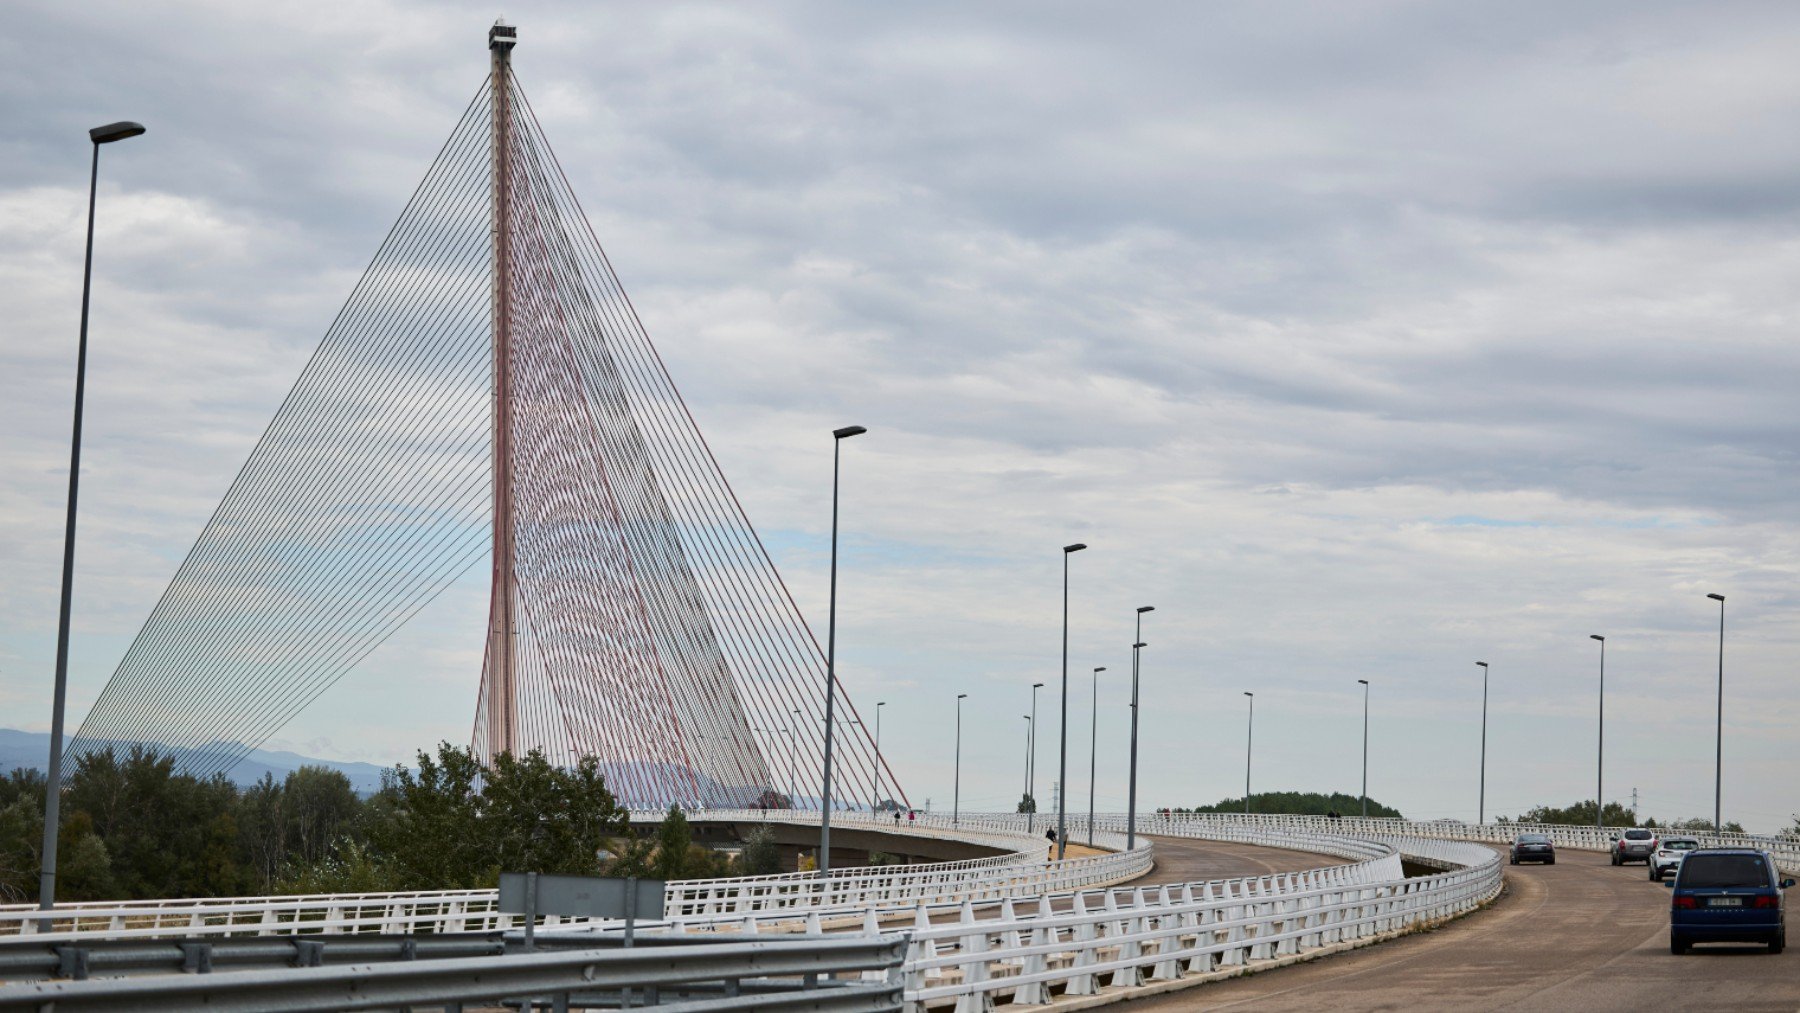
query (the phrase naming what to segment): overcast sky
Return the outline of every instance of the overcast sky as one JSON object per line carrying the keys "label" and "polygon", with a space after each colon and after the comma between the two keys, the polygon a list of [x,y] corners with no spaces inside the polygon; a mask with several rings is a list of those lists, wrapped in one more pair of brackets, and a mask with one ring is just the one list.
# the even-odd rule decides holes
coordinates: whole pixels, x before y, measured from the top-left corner
{"label": "overcast sky", "polygon": [[[846,447],[840,671],[865,717],[884,699],[883,747],[916,805],[950,806],[954,695],[965,691],[964,808],[1010,807],[1020,792],[1030,683],[1043,680],[1040,795],[1055,775],[1061,544],[1090,543],[1072,562],[1070,788],[1086,808],[1090,671],[1102,664],[1098,805],[1122,808],[1133,607],[1146,604],[1142,738],[1144,804],[1206,803],[1243,791],[1245,691],[1256,692],[1256,788],[1358,791],[1361,679],[1371,680],[1370,794],[1416,817],[1476,817],[1482,660],[1492,663],[1488,815],[1593,797],[1598,632],[1608,635],[1606,796],[1660,817],[1711,815],[1719,592],[1728,595],[1724,816],[1765,831],[1790,822],[1800,749],[1797,321],[1800,239],[1800,8],[1783,4],[1625,3],[805,4],[259,4],[21,3],[0,49],[0,293],[0,725],[47,729],[90,125],[137,118],[150,133],[104,152],[71,689],[74,728],[486,72],[485,27],[502,12],[520,24],[516,71],[645,322],[804,609],[822,628],[832,428],[859,422],[871,433]],[[440,739],[467,741],[479,674],[485,588],[463,583],[287,727],[273,744],[328,757],[393,762]]]}

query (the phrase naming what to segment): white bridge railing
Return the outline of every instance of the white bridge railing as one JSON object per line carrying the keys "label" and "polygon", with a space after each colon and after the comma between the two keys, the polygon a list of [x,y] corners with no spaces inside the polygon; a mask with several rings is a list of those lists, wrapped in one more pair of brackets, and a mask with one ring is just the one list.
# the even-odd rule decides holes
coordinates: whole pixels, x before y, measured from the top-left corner
{"label": "white bridge railing", "polygon": [[[953,829],[945,816],[926,816],[896,829],[885,816],[837,813],[833,822],[842,827],[939,838],[952,837],[1000,850],[995,856],[955,862],[840,870],[825,878],[812,873],[670,883],[666,899],[670,927],[679,930],[717,926],[783,928],[820,920],[860,920],[869,925],[901,915],[1040,898],[1125,881],[1147,872],[1154,858],[1147,840],[1131,851],[1124,850],[1122,814],[1100,815],[1093,826],[1095,845],[1109,851],[1052,862],[1046,859],[1046,841],[1027,832],[1027,817],[1011,814],[964,815]],[[51,915],[54,937],[126,938],[177,935],[283,935],[298,932],[438,932],[489,931],[520,927],[519,917],[499,914],[492,889],[335,895],[95,902],[60,905]],[[1422,853],[1427,838],[1502,844],[1521,832],[1543,832],[1565,847],[1604,849],[1616,831],[1597,828],[1259,815],[1140,814],[1139,833],[1228,840],[1337,855],[1365,862],[1378,860],[1361,851],[1372,843],[1405,840],[1404,854]],[[1705,842],[1772,850],[1783,869],[1800,872],[1800,841],[1784,838],[1697,834]],[[0,906],[0,936],[36,934],[41,912],[28,905]],[[693,818],[817,823],[816,813],[708,811]],[[1068,828],[1072,845],[1088,839],[1085,817]],[[1337,889],[1332,872],[1313,870],[1322,877],[1307,889]],[[547,916],[539,922],[548,929],[586,924]],[[1400,881],[1399,870],[1384,868],[1368,882]]]}
{"label": "white bridge railing", "polygon": [[[1129,853],[1112,852],[1048,862],[1044,841],[1003,820],[965,818],[953,827],[947,817],[923,815],[901,830],[865,814],[834,814],[834,825],[895,835],[953,839],[999,850],[995,856],[951,862],[836,870],[828,877],[809,872],[770,876],[672,882],[666,886],[665,905],[670,925],[686,928],[720,924],[783,923],[912,911],[916,907],[1034,896],[1124,880],[1148,872],[1153,860],[1148,841]],[[309,932],[441,933],[504,930],[523,926],[522,917],[497,911],[497,892],[491,889],[67,903],[50,911],[51,932],[38,932],[45,914],[31,905],[0,905],[0,938],[23,934],[40,938],[144,938],[175,935],[264,936]],[[694,814],[694,820],[765,820],[816,826],[817,813],[712,810]],[[543,916],[538,924],[550,929],[589,925],[586,920]],[[1101,835],[1096,844],[1123,849],[1123,838]]]}

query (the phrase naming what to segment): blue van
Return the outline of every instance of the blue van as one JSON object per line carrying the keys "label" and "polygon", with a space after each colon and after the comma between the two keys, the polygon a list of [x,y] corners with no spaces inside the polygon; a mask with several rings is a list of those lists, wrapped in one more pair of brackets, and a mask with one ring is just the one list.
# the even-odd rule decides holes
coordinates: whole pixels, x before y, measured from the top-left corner
{"label": "blue van", "polygon": [[1739,847],[1691,850],[1681,863],[1675,879],[1666,882],[1672,890],[1670,951],[1674,954],[1685,954],[1695,942],[1764,942],[1771,953],[1781,953],[1785,939],[1785,916],[1782,890],[1794,885],[1794,879],[1782,879],[1768,853]]}

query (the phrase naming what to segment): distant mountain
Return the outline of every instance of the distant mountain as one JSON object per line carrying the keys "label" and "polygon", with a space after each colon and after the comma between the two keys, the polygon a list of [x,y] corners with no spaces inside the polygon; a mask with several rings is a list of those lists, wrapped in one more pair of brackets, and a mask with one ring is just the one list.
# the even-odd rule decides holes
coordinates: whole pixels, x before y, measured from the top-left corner
{"label": "distant mountain", "polygon": [[[284,751],[254,750],[227,774],[238,785],[248,785],[261,779],[265,773],[271,773],[278,782],[292,771],[304,766],[324,767],[344,773],[357,793],[368,794],[380,788],[383,766],[360,762],[345,762],[307,757]],[[36,733],[0,728],[0,773],[20,767],[42,770],[47,766],[50,737],[48,733]]]}

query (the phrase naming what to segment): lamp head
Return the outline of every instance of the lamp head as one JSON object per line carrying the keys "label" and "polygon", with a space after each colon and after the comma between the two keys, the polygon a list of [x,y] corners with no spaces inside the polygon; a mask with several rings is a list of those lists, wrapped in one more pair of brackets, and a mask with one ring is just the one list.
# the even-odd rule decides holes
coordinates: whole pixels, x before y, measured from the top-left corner
{"label": "lamp head", "polygon": [[1481,661],[1476,662],[1477,666],[1485,668],[1489,667],[1488,663]]}
{"label": "lamp head", "polygon": [[1254,697],[1254,692],[1246,691],[1242,694],[1248,697]]}
{"label": "lamp head", "polygon": [[1096,673],[1103,672],[1107,670],[1105,666],[1099,666],[1092,669]]}
{"label": "lamp head", "polygon": [[1137,613],[1141,614],[1154,610],[1155,606],[1143,606],[1136,609]]}
{"label": "lamp head", "polygon": [[845,438],[863,434],[868,431],[865,427],[858,425],[853,425],[834,430],[833,433],[834,438],[840,440]]}
{"label": "lamp head", "polygon": [[1601,635],[1590,635],[1590,639],[1604,643],[1606,638]]}
{"label": "lamp head", "polygon": [[1046,683],[1039,682],[1033,684],[1032,687],[1035,690],[1044,687]]}
{"label": "lamp head", "polygon": [[1064,553],[1071,553],[1083,550],[1089,547],[1084,543],[1074,543],[1063,547]]}
{"label": "lamp head", "polygon": [[1367,686],[1369,685],[1369,680],[1363,679],[1355,680],[1360,684]]}
{"label": "lamp head", "polygon": [[91,141],[96,145],[110,143],[144,134],[147,130],[143,125],[130,121],[120,121],[99,127],[91,128],[89,132]]}
{"label": "lamp head", "polygon": [[965,698],[969,695],[964,693],[958,694],[957,699],[960,700]]}
{"label": "lamp head", "polygon": [[1712,594],[1708,593],[1707,598],[1718,601],[1722,603],[1725,601],[1725,596],[1718,594]]}
{"label": "lamp head", "polygon": [[1147,642],[1137,642],[1132,645],[1134,649],[1147,647],[1148,646]]}

